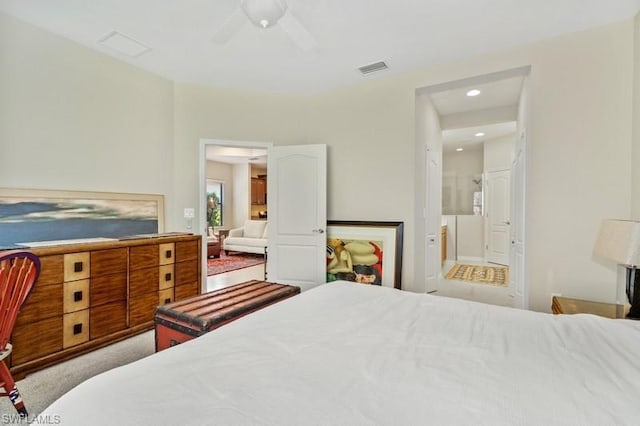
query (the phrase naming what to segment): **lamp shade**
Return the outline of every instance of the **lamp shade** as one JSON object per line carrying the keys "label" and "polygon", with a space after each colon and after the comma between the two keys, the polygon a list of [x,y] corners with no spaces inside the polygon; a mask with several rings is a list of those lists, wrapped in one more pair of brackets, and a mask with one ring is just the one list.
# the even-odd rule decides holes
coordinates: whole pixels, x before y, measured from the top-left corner
{"label": "lamp shade", "polygon": [[274,25],[284,14],[286,12],[287,6],[284,0],[243,0],[241,6],[248,18],[257,26],[264,28]]}
{"label": "lamp shade", "polygon": [[619,220],[605,219],[602,223],[594,250],[595,255],[612,260],[621,265],[636,266],[640,266],[640,222],[629,220]]}

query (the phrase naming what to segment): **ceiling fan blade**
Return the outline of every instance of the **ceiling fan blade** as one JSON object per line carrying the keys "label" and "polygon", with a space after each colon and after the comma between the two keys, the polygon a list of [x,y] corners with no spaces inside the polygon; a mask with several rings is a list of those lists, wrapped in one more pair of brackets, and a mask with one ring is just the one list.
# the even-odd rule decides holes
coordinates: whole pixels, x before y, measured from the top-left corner
{"label": "ceiling fan blade", "polygon": [[303,51],[308,51],[317,47],[317,42],[308,30],[301,24],[299,20],[292,15],[290,11],[287,11],[283,17],[278,22],[278,24]]}
{"label": "ceiling fan blade", "polygon": [[212,39],[213,42],[219,44],[224,44],[228,42],[241,28],[247,22],[247,18],[241,8],[237,8],[222,25],[216,32],[213,36]]}

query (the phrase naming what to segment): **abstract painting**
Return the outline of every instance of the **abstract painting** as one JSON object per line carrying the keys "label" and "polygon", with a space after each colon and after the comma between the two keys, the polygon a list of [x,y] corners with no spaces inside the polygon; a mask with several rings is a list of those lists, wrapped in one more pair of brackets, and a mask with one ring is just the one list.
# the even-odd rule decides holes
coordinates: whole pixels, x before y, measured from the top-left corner
{"label": "abstract painting", "polygon": [[41,242],[95,238],[100,239],[116,239],[131,235],[152,234],[162,232],[164,227],[163,196],[159,195],[68,191],[14,189],[0,189],[0,248],[10,248],[24,246],[37,246]]}
{"label": "abstract painting", "polygon": [[342,280],[389,287],[401,288],[403,222],[334,221],[328,221],[327,232],[327,282],[338,280]]}

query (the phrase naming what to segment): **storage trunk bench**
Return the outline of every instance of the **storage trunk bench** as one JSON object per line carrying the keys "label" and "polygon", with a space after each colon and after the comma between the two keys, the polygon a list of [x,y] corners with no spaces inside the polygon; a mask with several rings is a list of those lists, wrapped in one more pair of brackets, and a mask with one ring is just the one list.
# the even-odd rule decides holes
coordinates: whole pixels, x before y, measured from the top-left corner
{"label": "storage trunk bench", "polygon": [[155,317],[155,330],[156,352],[195,338],[243,316],[300,293],[299,287],[252,280],[183,300],[157,307]]}

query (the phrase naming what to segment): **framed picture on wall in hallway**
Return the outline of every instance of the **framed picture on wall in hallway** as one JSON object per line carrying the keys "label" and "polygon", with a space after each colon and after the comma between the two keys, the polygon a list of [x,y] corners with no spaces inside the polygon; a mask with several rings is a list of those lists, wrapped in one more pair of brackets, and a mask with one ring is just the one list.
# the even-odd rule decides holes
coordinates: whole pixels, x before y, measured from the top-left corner
{"label": "framed picture on wall in hallway", "polygon": [[338,280],[351,281],[400,289],[401,282],[403,236],[403,222],[371,221],[346,221],[328,220],[327,225],[327,282]]}
{"label": "framed picture on wall in hallway", "polygon": [[164,199],[163,195],[98,192],[0,188],[0,244],[3,248],[47,246],[58,243],[90,239],[118,239],[124,237],[138,235],[155,234],[164,232]]}

